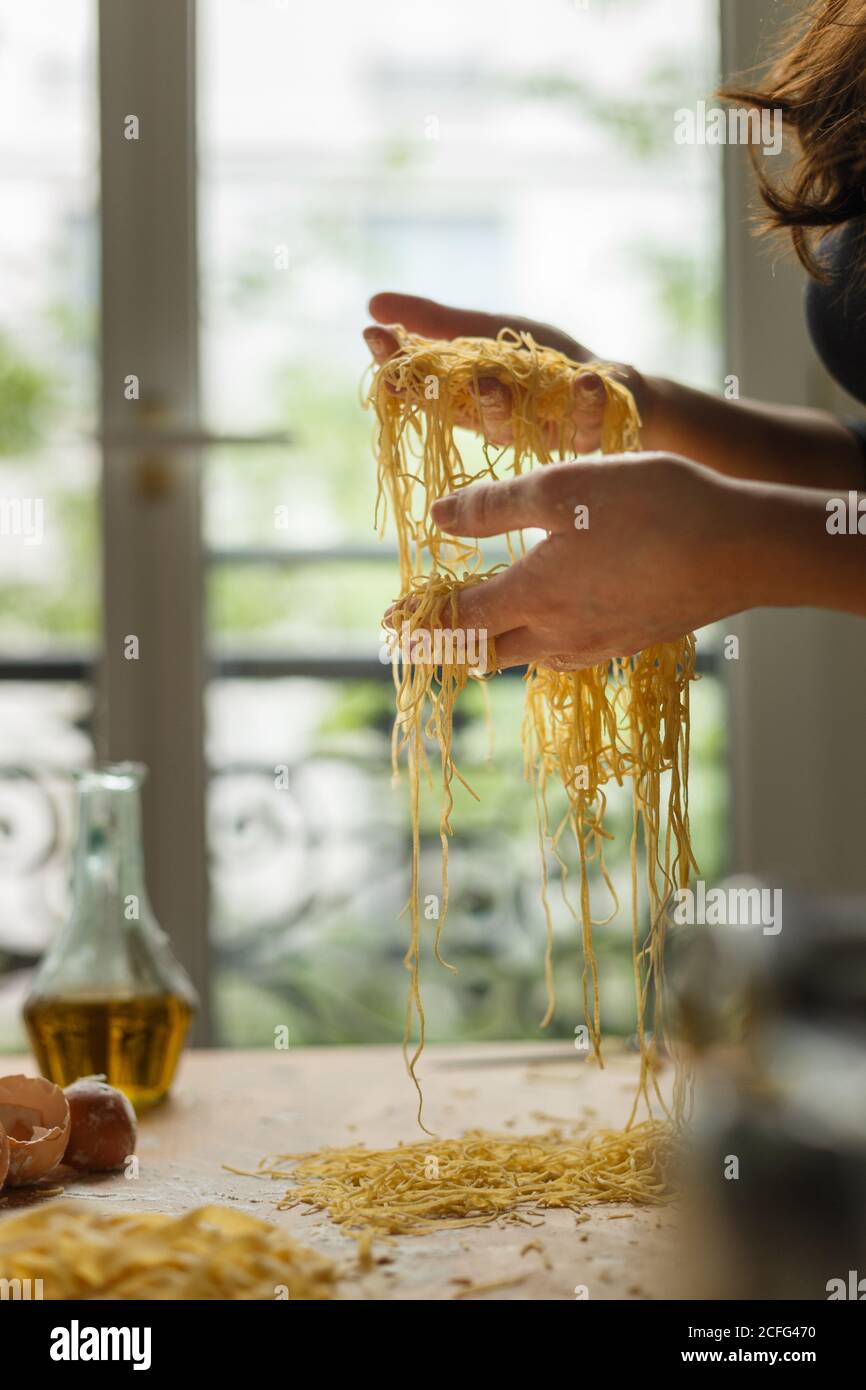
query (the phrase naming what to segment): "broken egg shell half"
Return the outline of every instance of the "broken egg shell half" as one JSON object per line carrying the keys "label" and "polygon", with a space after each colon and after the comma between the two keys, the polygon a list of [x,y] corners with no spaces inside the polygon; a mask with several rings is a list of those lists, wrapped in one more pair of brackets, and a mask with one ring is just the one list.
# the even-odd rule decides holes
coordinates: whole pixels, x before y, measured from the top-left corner
{"label": "broken egg shell half", "polygon": [[37,1181],[50,1173],[62,1160],[68,1140],[70,1128],[69,1106],[61,1089],[44,1078],[16,1075],[0,1078],[0,1125],[5,1131],[9,1147],[9,1163],[6,1181],[11,1186],[18,1186]]}
{"label": "broken egg shell half", "polygon": [[2,1124],[0,1124],[0,1190],[4,1185],[8,1173],[10,1162],[10,1147],[8,1137]]}

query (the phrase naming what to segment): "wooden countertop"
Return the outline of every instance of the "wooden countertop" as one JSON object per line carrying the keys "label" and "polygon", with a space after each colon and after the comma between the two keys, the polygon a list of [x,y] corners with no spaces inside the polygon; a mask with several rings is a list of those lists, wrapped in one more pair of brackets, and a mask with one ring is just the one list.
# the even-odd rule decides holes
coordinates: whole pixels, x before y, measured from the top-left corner
{"label": "wooden countertop", "polygon": [[[252,1169],[264,1155],[360,1143],[376,1148],[421,1138],[414,1119],[414,1095],[397,1046],[246,1051],[190,1051],[184,1055],[171,1099],[141,1120],[139,1142],[140,1172],[135,1180],[119,1175],[82,1176],[65,1170],[49,1184],[64,1187],[67,1196],[130,1208],[180,1212],[204,1203],[232,1204],[283,1225],[296,1239],[336,1259],[351,1274],[340,1287],[341,1297],[385,1299],[452,1299],[460,1290],[455,1278],[480,1283],[525,1275],[521,1283],[473,1298],[574,1300],[575,1285],[588,1285],[591,1299],[663,1298],[672,1262],[675,1217],[668,1210],[589,1206],[579,1225],[570,1211],[553,1211],[531,1219],[539,1226],[486,1226],[400,1239],[376,1250],[390,1259],[362,1277],[353,1275],[356,1245],[322,1214],[296,1209],[279,1213],[274,1204],[288,1184],[227,1173],[222,1164]],[[635,1058],[608,1050],[603,1072],[560,1043],[429,1046],[421,1063],[426,1123],[442,1137],[478,1127],[534,1134],[563,1121],[585,1120],[589,1129],[626,1122],[634,1090]],[[0,1217],[43,1197],[36,1190],[6,1190],[0,1198]],[[0,1075],[37,1072],[32,1058],[0,1056]],[[520,1253],[529,1242],[540,1242],[543,1250]]]}

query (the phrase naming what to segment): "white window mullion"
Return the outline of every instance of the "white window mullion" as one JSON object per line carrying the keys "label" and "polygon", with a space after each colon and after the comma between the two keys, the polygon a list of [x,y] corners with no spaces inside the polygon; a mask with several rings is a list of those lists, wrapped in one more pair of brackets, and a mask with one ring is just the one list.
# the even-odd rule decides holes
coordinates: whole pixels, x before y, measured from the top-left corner
{"label": "white window mullion", "polygon": [[[145,793],[145,844],[149,884],[155,910],[201,993],[204,1008],[196,1037],[207,1038],[207,926],[204,809],[202,553],[199,456],[194,447],[178,446],[178,437],[199,432],[196,261],[194,6],[191,0],[102,0],[99,7],[102,179],[102,317],[104,469],[103,485],[105,654],[100,675],[99,750],[106,757],[140,759],[151,770]],[[138,658],[130,659],[130,639],[138,639]],[[158,439],[161,432],[170,434],[169,446]]]}

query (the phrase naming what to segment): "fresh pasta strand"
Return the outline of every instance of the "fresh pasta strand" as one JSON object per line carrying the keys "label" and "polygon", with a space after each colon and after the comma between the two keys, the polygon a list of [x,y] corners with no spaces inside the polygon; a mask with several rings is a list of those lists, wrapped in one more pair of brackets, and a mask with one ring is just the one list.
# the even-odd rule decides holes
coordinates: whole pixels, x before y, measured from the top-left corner
{"label": "fresh pasta strand", "polygon": [[[442,900],[434,943],[435,958],[442,964],[441,941],[448,908],[448,843],[452,832],[453,782],[455,778],[467,787],[455,764],[452,751],[453,712],[456,699],[471,678],[472,668],[453,650],[438,653],[430,648],[430,627],[453,633],[456,627],[457,595],[461,588],[484,582],[485,575],[468,576],[461,582],[444,573],[410,581],[408,593],[395,606],[391,619],[410,647],[410,661],[394,663],[397,708],[392,743],[392,759],[395,775],[405,751],[409,770],[412,847],[411,891],[408,905],[410,918],[410,943],[404,960],[410,976],[403,1049],[407,1068],[418,1095],[418,1120],[422,1123],[423,1096],[415,1069],[425,1042],[425,1018],[420,990],[420,795],[422,771],[426,768],[425,735],[438,745],[442,772],[440,819],[440,839],[442,851]],[[490,642],[484,671],[476,666],[474,675],[483,674],[495,656],[495,646]],[[419,1032],[414,1050],[410,1047],[414,1022]]]}
{"label": "fresh pasta strand", "polygon": [[[592,932],[617,912],[617,898],[605,865],[607,790],[613,785],[630,787],[632,800],[631,866],[632,946],[640,1070],[633,1108],[626,1127],[575,1139],[557,1131],[526,1137],[478,1132],[375,1151],[359,1146],[263,1160],[260,1174],[292,1182],[279,1205],[321,1209],[369,1248],[373,1237],[423,1234],[437,1229],[527,1220],[527,1213],[594,1203],[660,1204],[671,1197],[669,1170],[689,1101],[690,1083],[686,1062],[675,1053],[673,1096],[669,1103],[659,1087],[657,1045],[663,1027],[665,903],[673,887],[685,887],[694,865],[688,817],[689,688],[696,676],[694,636],[585,670],[560,672],[535,664],[528,668],[522,737],[526,775],[535,793],[547,942],[544,957],[549,1022],[555,1006],[548,859],[559,868],[563,896],[578,925],[582,940],[584,1013],[595,1059],[601,1064],[600,982]],[[422,1093],[416,1067],[426,1039],[420,983],[420,810],[423,779],[429,774],[428,747],[438,750],[441,772],[442,905],[433,947],[440,962],[448,897],[448,851],[455,779],[462,781],[452,750],[454,704],[471,680],[486,681],[497,668],[494,643],[471,654],[436,644],[436,633],[453,635],[459,592],[491,578],[478,543],[443,537],[430,518],[433,501],[474,482],[514,475],[570,457],[574,383],[591,369],[604,383],[603,453],[638,449],[640,422],[632,394],[604,364],[579,365],[523,334],[505,328],[495,340],[462,338],[447,342],[424,340],[398,327],[396,353],[375,371],[367,399],[376,416],[377,520],[382,532],[390,515],[397,534],[401,588],[389,620],[395,631],[393,666],[397,708],[392,749],[395,772],[406,758],[412,828],[409,946],[404,960],[410,976],[403,1053],[418,1096],[418,1121],[423,1126]],[[470,470],[457,444],[456,428],[479,426],[478,380],[496,376],[511,392],[513,444],[506,449],[483,448],[481,467]],[[571,904],[562,836],[574,838],[580,867],[579,903]],[[614,906],[605,918],[594,918],[589,878],[595,866]],[[638,910],[640,838],[644,849],[649,926],[642,938]],[[565,814],[551,818],[551,792],[564,792]],[[506,539],[512,560],[526,550],[519,533]]]}
{"label": "fresh pasta strand", "polygon": [[328,1213],[330,1219],[358,1238],[426,1234],[435,1230],[483,1225],[498,1221],[523,1223],[530,1214],[560,1207],[576,1211],[588,1204],[640,1203],[659,1206],[669,1200],[668,1163],[674,1144],[672,1128],[660,1121],[647,1120],[624,1131],[600,1131],[586,1138],[567,1136],[559,1130],[524,1138],[473,1131],[458,1139],[427,1139],[392,1149],[370,1151],[361,1145],[300,1155],[284,1155],[263,1159],[258,1171],[264,1176],[293,1182],[277,1205],[283,1210],[303,1204]]}
{"label": "fresh pasta strand", "polygon": [[[694,636],[688,633],[677,642],[655,645],[635,656],[581,671],[558,671],[534,664],[527,671],[523,740],[526,777],[534,785],[542,860],[542,894],[548,930],[544,961],[549,1003],[543,1023],[553,1016],[552,917],[548,900],[548,853],[559,863],[566,903],[566,864],[559,850],[562,833],[570,832],[576,843],[580,866],[578,921],[582,937],[584,1014],[595,1057],[601,1065],[600,985],[594,945],[589,869],[596,864],[616,906],[616,896],[604,864],[606,786],[631,784],[634,812],[632,844],[633,947],[640,1068],[638,1095],[652,1115],[653,1099],[668,1111],[656,1080],[656,1046],[662,1030],[664,907],[672,888],[685,886],[694,865],[689,828],[687,791],[690,682],[696,677]],[[575,381],[590,370],[602,379],[606,395],[601,440],[603,453],[639,449],[640,421],[633,397],[611,368],[598,363],[580,365],[522,333],[504,328],[495,340],[463,338],[442,342],[423,339],[397,327],[398,351],[375,372],[367,400],[377,416],[378,526],[391,517],[397,535],[402,593],[389,620],[412,641],[455,625],[457,596],[462,588],[490,578],[479,543],[444,537],[431,520],[433,501],[479,480],[519,474],[570,456]],[[426,1035],[420,987],[420,837],[418,816],[427,740],[438,744],[442,770],[442,911],[436,928],[435,951],[439,960],[447,906],[447,858],[455,777],[462,781],[452,753],[453,709],[468,680],[495,672],[495,648],[474,668],[451,660],[394,650],[397,705],[393,750],[395,771],[404,753],[408,764],[413,835],[410,946],[405,959],[411,977],[403,1052],[419,1097],[419,1121],[423,1124],[421,1091],[416,1069]],[[469,471],[454,434],[458,426],[479,428],[478,380],[492,375],[507,385],[511,396],[513,444],[506,449],[483,448],[483,467]],[[637,928],[637,828],[643,832],[650,927],[642,943]],[[550,824],[549,786],[562,787],[568,804],[564,820]],[[676,1069],[672,1115],[682,1118],[688,1089],[681,1062]],[[525,551],[522,535],[507,538],[512,556]],[[662,807],[662,776],[670,776],[666,805]]]}
{"label": "fresh pasta strand", "polygon": [[274,1300],[280,1287],[294,1300],[325,1300],[334,1297],[337,1267],[328,1259],[293,1242],[284,1232],[243,1212],[215,1205],[200,1207],[178,1216],[149,1212],[116,1212],[95,1201],[53,1201],[0,1221],[0,1280],[40,1280],[41,1296],[53,1300],[103,1298],[130,1300]]}

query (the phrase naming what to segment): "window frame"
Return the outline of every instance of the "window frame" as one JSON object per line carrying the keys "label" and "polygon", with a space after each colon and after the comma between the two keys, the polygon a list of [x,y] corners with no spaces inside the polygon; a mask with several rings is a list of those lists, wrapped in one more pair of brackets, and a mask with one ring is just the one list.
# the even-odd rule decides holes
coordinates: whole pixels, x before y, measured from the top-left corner
{"label": "window frame", "polygon": [[[201,482],[198,341],[195,122],[195,6],[193,0],[99,0],[99,54],[101,169],[102,520],[104,623],[102,655],[97,676],[97,748],[101,758],[141,760],[150,769],[144,795],[144,838],[149,887],[156,914],[195,983],[202,1001],[194,1040],[209,1040],[209,955],[205,821],[203,546],[201,519]],[[130,115],[139,118],[139,139],[126,139],[125,122]],[[127,400],[126,381],[133,374],[139,381],[140,399]],[[130,660],[130,636],[138,639],[138,654]]]}
{"label": "window frame", "polygon": [[[145,11],[136,0],[99,0],[102,187],[103,510],[105,649],[98,676],[97,746],[102,757],[138,757],[151,768],[145,811],[145,841],[155,908],[202,994],[205,1005],[196,1040],[208,1040],[210,973],[206,857],[204,688],[209,672],[205,645],[204,586],[206,565],[236,559],[231,552],[206,553],[202,536],[198,342],[195,0],[152,0]],[[731,627],[741,638],[741,660],[726,664],[731,701],[732,862],[734,870],[784,874],[803,868],[818,887],[837,883],[866,888],[866,862],[857,833],[839,836],[829,806],[856,828],[863,808],[866,750],[841,749],[841,730],[855,717],[856,679],[837,689],[832,658],[840,647],[866,682],[866,629],[838,614],[742,614]],[[737,148],[725,150],[726,357],[748,394],[771,400],[841,406],[808,345],[800,305],[802,277],[789,260],[772,267],[748,227],[748,159]],[[724,72],[751,65],[776,16],[772,0],[726,0],[720,7]],[[304,661],[229,660],[218,667],[231,675],[325,674],[334,678],[375,675],[374,664],[328,661],[317,671]],[[815,795],[808,799],[779,795],[791,773],[792,754],[805,758]],[[843,716],[815,731],[805,755],[800,733],[822,708]],[[126,401],[122,380],[133,371],[141,380],[142,400]],[[123,139],[123,118],[132,113],[142,121],[139,141]],[[128,661],[124,642],[133,633],[142,644],[138,661]],[[258,563],[293,563],[292,552],[256,557]]]}

